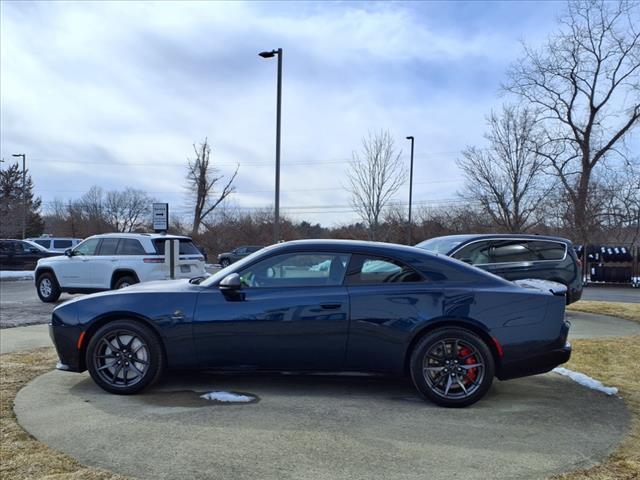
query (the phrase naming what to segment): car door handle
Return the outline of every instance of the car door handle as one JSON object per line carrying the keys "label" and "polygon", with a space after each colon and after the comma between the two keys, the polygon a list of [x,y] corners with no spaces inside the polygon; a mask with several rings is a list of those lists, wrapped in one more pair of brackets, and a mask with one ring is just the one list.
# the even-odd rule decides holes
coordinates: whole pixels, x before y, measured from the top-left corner
{"label": "car door handle", "polygon": [[341,307],[343,305],[340,303],[333,303],[329,304],[321,304],[321,308],[326,309],[337,309]]}

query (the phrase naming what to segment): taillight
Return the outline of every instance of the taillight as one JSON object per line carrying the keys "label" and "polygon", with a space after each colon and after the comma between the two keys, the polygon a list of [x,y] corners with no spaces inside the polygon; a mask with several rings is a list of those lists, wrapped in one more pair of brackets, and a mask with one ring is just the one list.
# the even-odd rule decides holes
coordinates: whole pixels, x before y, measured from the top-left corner
{"label": "taillight", "polygon": [[144,258],[143,261],[145,263],[164,263],[164,258],[160,258],[156,257],[157,258]]}

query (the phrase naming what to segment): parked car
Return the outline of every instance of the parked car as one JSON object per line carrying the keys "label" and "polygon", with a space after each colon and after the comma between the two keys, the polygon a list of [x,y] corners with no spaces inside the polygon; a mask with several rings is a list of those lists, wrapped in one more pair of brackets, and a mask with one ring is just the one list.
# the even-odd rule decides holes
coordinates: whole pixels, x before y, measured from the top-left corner
{"label": "parked car", "polygon": [[98,291],[122,288],[137,283],[170,278],[169,266],[165,262],[165,241],[173,239],[179,240],[179,267],[176,273],[176,278],[189,278],[206,275],[204,257],[188,237],[184,237],[156,234],[131,234],[120,233],[96,235],[88,238],[72,249],[68,249],[64,255],[38,261],[35,273],[35,284],[40,299],[45,302],[55,302],[62,292],[75,293],[89,293]]}
{"label": "parked car", "polygon": [[[123,290],[74,299],[54,308],[50,330],[63,370],[81,372],[88,369],[93,380],[108,393],[131,394],[145,389],[161,376],[163,369],[211,368],[224,370],[313,371],[363,371],[402,375],[409,374],[420,394],[440,405],[452,407],[468,406],[486,395],[495,375],[502,380],[546,372],[569,359],[572,347],[566,342],[570,324],[564,320],[565,286],[540,280],[518,285],[464,263],[414,247],[357,241],[306,240],[277,244],[261,250],[201,281],[197,279],[135,285]],[[330,269],[313,268],[328,261]]]}
{"label": "parked car", "polygon": [[0,270],[34,270],[39,259],[59,255],[55,252],[51,252],[37,244],[25,240],[5,239],[0,239]]}
{"label": "parked car", "polygon": [[582,275],[582,266],[570,241],[565,238],[534,235],[514,234],[482,234],[478,235],[456,235],[436,237],[417,244],[419,248],[450,256],[510,280],[516,280],[532,278],[546,280],[561,283],[567,287],[567,304],[575,302],[581,298],[583,286]]}
{"label": "parked car", "polygon": [[230,252],[224,253],[218,255],[218,262],[223,268],[263,248],[262,246],[240,246]]}
{"label": "parked car", "polygon": [[62,253],[66,250],[74,247],[83,240],[79,238],[63,237],[42,236],[35,238],[28,238],[27,240],[31,241],[43,247],[48,250]]}

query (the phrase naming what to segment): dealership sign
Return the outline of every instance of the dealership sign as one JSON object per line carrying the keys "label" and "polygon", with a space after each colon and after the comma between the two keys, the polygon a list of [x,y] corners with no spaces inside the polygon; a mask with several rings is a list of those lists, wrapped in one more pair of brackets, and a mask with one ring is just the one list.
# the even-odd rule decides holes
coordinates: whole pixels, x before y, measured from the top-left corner
{"label": "dealership sign", "polygon": [[154,231],[159,232],[166,232],[168,229],[168,203],[153,203],[153,227]]}

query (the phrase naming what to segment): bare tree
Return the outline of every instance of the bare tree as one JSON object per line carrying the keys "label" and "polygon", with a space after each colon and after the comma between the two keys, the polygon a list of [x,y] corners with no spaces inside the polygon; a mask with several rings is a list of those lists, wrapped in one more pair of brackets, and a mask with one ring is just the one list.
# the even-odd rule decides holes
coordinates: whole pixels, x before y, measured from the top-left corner
{"label": "bare tree", "polygon": [[120,191],[111,191],[107,192],[104,203],[104,213],[105,219],[115,231],[122,232],[131,232],[144,226],[148,221],[152,203],[153,201],[145,191],[128,187],[124,190]]}
{"label": "bare tree", "polygon": [[494,112],[487,118],[488,132],[484,136],[489,142],[488,149],[480,149],[473,146],[466,148],[457,163],[464,173],[466,181],[463,197],[480,204],[486,213],[490,215],[495,225],[509,232],[525,232],[536,222],[536,213],[546,193],[543,171],[544,161],[535,151],[536,137],[536,120],[531,111],[525,108],[521,109],[506,104],[498,115]]}
{"label": "bare tree", "polygon": [[224,177],[223,175],[217,175],[218,171],[210,162],[211,149],[206,137],[199,147],[193,146],[197,158],[188,161],[187,188],[192,199],[194,212],[192,230],[192,235],[197,235],[204,220],[226,198],[236,190],[233,184],[238,172],[239,166],[237,168],[219,193],[214,190]]}
{"label": "bare tree", "polygon": [[538,152],[545,157],[551,169],[560,180],[572,204],[575,233],[581,241],[587,241],[589,234],[589,214],[587,209],[590,184],[594,168],[623,141],[637,124],[640,116],[640,17],[637,4],[625,1],[611,2],[600,0],[570,1],[565,17],[560,18],[561,28],[539,51],[525,46],[524,56],[509,70],[509,80],[504,89],[517,95],[540,112],[545,126],[545,137]]}
{"label": "bare tree", "polygon": [[405,181],[407,176],[406,169],[400,160],[401,152],[396,152],[394,141],[388,131],[381,131],[374,134],[370,133],[362,139],[362,152],[354,152],[349,165],[347,188],[351,194],[351,204],[366,225],[368,231],[369,239],[376,240],[381,218],[381,214],[394,195]]}

